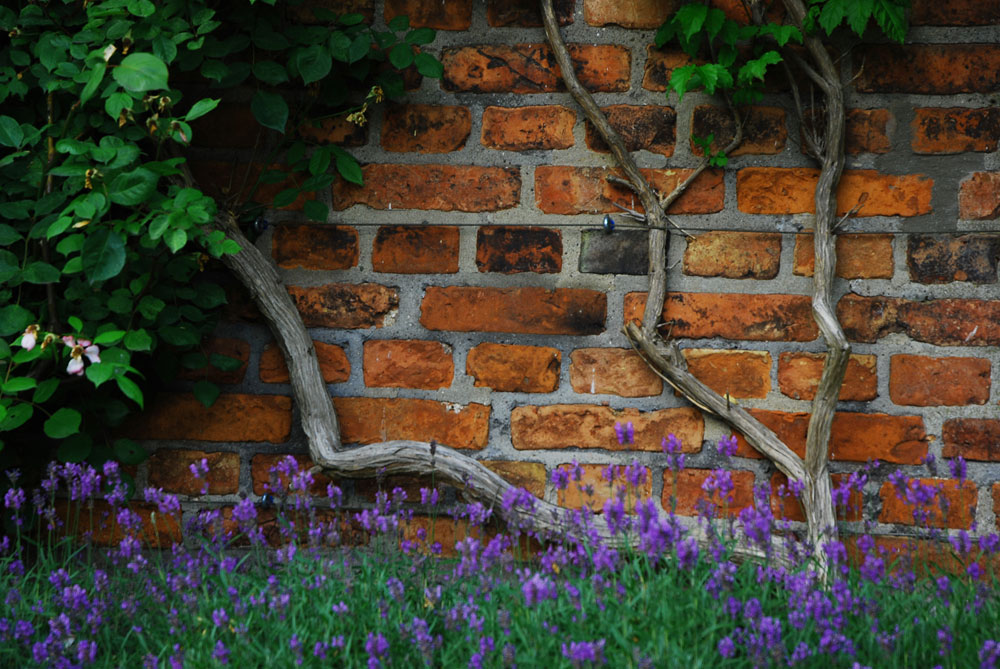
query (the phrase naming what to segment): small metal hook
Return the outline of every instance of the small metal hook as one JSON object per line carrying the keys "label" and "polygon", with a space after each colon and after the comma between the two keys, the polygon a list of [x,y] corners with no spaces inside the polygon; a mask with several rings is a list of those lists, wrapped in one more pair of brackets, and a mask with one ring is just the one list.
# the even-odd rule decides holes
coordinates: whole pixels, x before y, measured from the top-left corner
{"label": "small metal hook", "polygon": [[604,215],[603,222],[603,227],[606,234],[611,234],[615,229],[615,222],[608,213]]}

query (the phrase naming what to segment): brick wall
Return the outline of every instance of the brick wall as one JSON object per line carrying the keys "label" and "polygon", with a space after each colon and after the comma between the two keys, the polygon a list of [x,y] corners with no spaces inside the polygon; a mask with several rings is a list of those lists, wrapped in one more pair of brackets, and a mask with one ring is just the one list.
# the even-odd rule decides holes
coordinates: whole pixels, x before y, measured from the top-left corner
{"label": "brick wall", "polygon": [[[650,496],[664,500],[673,488],[659,451],[663,436],[680,437],[690,469],[677,482],[680,513],[691,514],[706,472],[719,462],[712,445],[730,431],[678,398],[628,350],[620,328],[645,305],[645,234],[627,229],[606,236],[598,227],[604,213],[636,204],[631,193],[604,180],[615,171],[609,153],[565,91],[543,35],[535,2],[518,0],[354,0],[380,22],[402,13],[441,32],[431,48],[446,66],[442,81],[424,80],[403,103],[378,110],[363,130],[334,126],[317,139],[347,145],[364,164],[364,187],[337,183],[327,195],[333,211],[327,224],[308,224],[295,204],[273,216],[275,226],[257,242],[277,263],[312,333],[348,444],[405,438],[437,441],[463,450],[538,495],[573,506],[586,501],[570,490],[558,496],[546,477],[576,458],[591,478],[601,465],[639,460],[653,469]],[[845,229],[838,241],[838,312],[854,348],[833,429],[831,470],[843,474],[875,458],[926,478],[921,458],[962,455],[969,460],[969,484],[943,489],[955,509],[939,521],[949,527],[997,528],[1000,503],[1000,391],[997,387],[1000,310],[997,269],[1000,218],[1000,3],[996,0],[914,0],[912,35],[906,45],[862,44],[842,62],[848,87],[847,169],[839,192],[840,209],[846,214],[868,195]],[[672,238],[664,319],[680,339],[694,374],[721,393],[728,393],[802,452],[809,409],[824,357],[810,310],[812,251],[808,229],[817,171],[801,150],[799,123],[779,82],[749,115],[745,141],[725,170],[706,171],[670,209],[678,225],[716,231]],[[157,453],[140,471],[140,481],[190,495],[186,463],[205,456],[218,468],[205,501],[228,504],[240,493],[257,494],[277,454],[305,452],[282,358],[252,308],[237,304],[209,347],[247,361],[242,370],[219,377],[225,391],[212,409],[201,407],[184,386],[158,398],[146,417],[128,430]],[[717,100],[693,93],[680,104],[663,96],[669,71],[686,61],[681,52],[653,50],[652,33],[675,3],[669,0],[556,0],[557,10],[581,81],[593,91],[655,187],[667,192],[698,163],[700,150],[688,140],[691,130],[724,144],[733,129]],[[905,532],[910,519],[883,478],[870,483],[863,503],[882,533]],[[750,487],[783,479],[741,440],[736,506],[753,503]],[[234,106],[228,120],[210,132],[213,147],[245,148],[249,119]],[[635,424],[635,446],[618,446],[613,427],[618,420]],[[371,483],[343,483],[359,504],[371,498]],[[741,2],[717,2],[738,18]]]}

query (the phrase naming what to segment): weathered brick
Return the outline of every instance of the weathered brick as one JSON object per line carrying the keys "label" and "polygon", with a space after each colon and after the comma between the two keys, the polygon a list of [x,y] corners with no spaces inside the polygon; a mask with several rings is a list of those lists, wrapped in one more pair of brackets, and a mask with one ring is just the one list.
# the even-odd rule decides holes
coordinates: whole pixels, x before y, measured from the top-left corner
{"label": "weathered brick", "polygon": [[773,279],[779,271],[781,250],[781,235],[768,233],[736,232],[717,231],[704,233],[688,239],[683,262],[683,272],[688,275],[737,279],[755,279],[762,280]]}
{"label": "weathered brick", "polygon": [[612,394],[624,397],[656,396],[662,392],[663,385],[661,379],[650,369],[636,352],[630,349],[606,348],[583,348],[572,351],[570,358],[570,382],[575,393],[594,394]]}
{"label": "weathered brick", "polygon": [[[339,346],[314,340],[313,344],[323,377],[325,383],[339,383],[347,381],[350,376],[350,363],[343,349]],[[279,347],[273,343],[269,343],[262,351],[259,362],[259,376],[261,381],[267,383],[288,383],[290,379],[288,369],[283,355]]]}
{"label": "weathered brick", "polygon": [[[207,484],[207,494],[219,495],[236,493],[239,486],[240,457],[238,453],[226,452],[206,452],[198,450],[174,449],[160,449],[153,453],[147,462],[148,485],[155,488],[161,488],[166,492],[194,496],[201,495],[203,484]],[[202,459],[206,460],[209,468],[208,473],[200,479],[196,479],[188,467]]]}
{"label": "weathered brick", "polygon": [[[613,170],[597,167],[581,167],[542,165],[535,169],[535,204],[543,213],[572,215],[578,214],[615,213],[620,211],[614,203],[632,208],[640,206],[633,192],[626,187],[609,183],[606,178],[611,175],[622,177],[620,170]],[[694,180],[688,189],[668,209],[668,213],[683,214],[713,213],[723,210],[725,188],[721,172],[716,170],[706,170]],[[642,169],[641,171],[653,188],[667,195],[692,172],[688,169]]]}
{"label": "weathered brick", "polygon": [[592,464],[579,464],[579,480],[574,480],[576,468],[571,464],[562,464],[558,468],[570,474],[570,480],[565,488],[557,491],[557,504],[572,509],[588,508],[600,514],[606,501],[614,499],[620,494],[624,494],[627,501],[626,511],[630,512],[634,511],[635,503],[640,500],[649,500],[652,496],[652,481],[648,475],[645,482],[638,490],[624,484],[619,476],[611,483],[605,478],[605,474],[612,474],[615,470],[607,470],[610,465]]}
{"label": "weathered brick", "polygon": [[481,464],[503,477],[509,483],[513,486],[525,489],[537,498],[543,498],[547,479],[545,466],[539,463],[514,461],[481,460]]}
{"label": "weathered brick", "polygon": [[207,408],[190,393],[162,393],[149,403],[144,413],[126,422],[121,429],[121,436],[137,439],[190,440],[217,442],[261,442],[284,443],[290,435],[292,418],[292,403],[289,397],[271,395],[221,394],[212,406]]}
{"label": "weathered brick", "polygon": [[957,406],[973,404],[985,404],[989,398],[991,381],[990,374],[991,364],[988,359],[973,357],[955,357],[937,358],[915,355],[892,355],[890,363],[890,397],[895,404],[913,406]]}
{"label": "weathered brick", "polygon": [[399,499],[398,490],[402,490],[405,495],[405,501],[413,503],[421,501],[421,488],[437,491],[442,498],[451,487],[443,484],[431,476],[391,475],[382,477],[354,480],[354,492],[357,497],[366,502],[375,503],[379,492],[383,492],[388,495],[390,499]]}
{"label": "weathered brick", "polygon": [[529,334],[560,334],[583,335],[599,334],[605,330],[606,308],[606,293],[592,290],[563,288],[549,290],[535,287],[501,288],[466,286],[439,287],[432,286],[427,288],[422,302],[420,323],[426,328],[432,330],[506,332]]}
{"label": "weathered brick", "polygon": [[951,458],[960,456],[968,460],[993,461],[1000,461],[1000,420],[989,419],[959,418],[946,420],[942,430],[942,438],[944,445],[942,451],[943,458]]}
{"label": "weathered brick", "polygon": [[386,110],[382,124],[381,141],[384,150],[394,152],[446,153],[463,149],[471,131],[471,113],[467,107],[420,104],[400,104],[389,106]]}
{"label": "weathered brick", "polygon": [[560,231],[548,228],[517,226],[489,226],[479,228],[477,235],[477,249],[476,264],[479,272],[498,272],[508,274],[524,272],[549,273],[559,273],[562,267],[562,237]]}
{"label": "weathered brick", "polygon": [[[662,440],[672,433],[681,440],[684,453],[700,451],[704,433],[704,420],[700,411],[692,408],[677,408],[646,412],[630,409],[616,410],[602,405],[560,405],[532,406],[515,407],[511,413],[511,437],[514,448],[520,450],[536,449],[595,448],[613,451],[640,451],[661,452]],[[614,428],[615,423],[633,422],[635,443],[619,444]]]}
{"label": "weathered brick", "polygon": [[[493,27],[519,26],[526,27],[539,27],[543,25],[539,3],[529,0],[487,0],[487,20],[489,25]],[[553,7],[558,24],[564,26],[572,24],[574,20],[574,9],[576,0],[554,0]]]}
{"label": "weathered brick", "polygon": [[[672,337],[693,339],[718,337],[759,341],[811,341],[818,336],[818,330],[812,317],[810,297],[798,295],[761,294],[669,293],[662,312],[662,321],[667,323]],[[641,320],[647,293],[630,293],[625,296],[624,321]]]}
{"label": "weathered brick", "polygon": [[[752,22],[751,17],[748,12],[748,4],[742,0],[713,0],[712,6],[721,10],[725,13],[726,17],[742,25],[746,25]],[[771,22],[779,24],[786,23],[783,19],[785,15],[784,7],[782,3],[770,3],[765,14],[766,18]]]}
{"label": "weathered brick", "polygon": [[179,378],[191,380],[206,380],[221,384],[238,384],[242,382],[246,371],[250,350],[250,346],[247,341],[236,338],[212,337],[203,343],[200,351],[209,358],[216,354],[242,361],[241,367],[231,371],[224,371],[210,364],[198,369],[183,369],[178,373]]}
{"label": "weathered brick", "polygon": [[306,327],[346,328],[350,329],[380,327],[392,322],[396,315],[399,304],[399,298],[396,289],[376,284],[367,283],[363,284],[329,284],[311,287],[288,286],[287,289],[300,313]]}
{"label": "weathered brick", "polygon": [[[672,108],[665,106],[641,105],[627,105],[621,104],[601,108],[611,127],[618,132],[627,150],[631,152],[641,150],[645,150],[667,156],[673,156],[675,143],[676,114]],[[591,123],[586,123],[586,143],[591,150],[610,154],[610,150]]]}
{"label": "weathered brick", "polygon": [[914,152],[920,154],[951,154],[965,152],[991,152],[996,150],[1000,136],[1000,108],[971,109],[967,108],[917,108],[911,127],[913,134],[911,145]]}
{"label": "weathered brick", "polygon": [[519,151],[568,148],[574,145],[573,129],[576,119],[576,113],[561,105],[543,105],[513,108],[490,106],[484,109],[482,119],[482,144],[488,148],[509,151]]}
{"label": "weathered brick", "polygon": [[[499,93],[530,94],[565,90],[560,70],[547,44],[531,44],[495,45],[483,45],[443,48],[441,60],[445,68],[441,86],[446,90],[479,93]],[[567,48],[574,64],[574,70],[582,85],[593,92],[625,92],[629,89],[630,69],[630,53],[626,47],[614,45],[568,44]]]}
{"label": "weathered brick", "polygon": [[[276,467],[290,455],[288,454],[257,454],[252,457],[250,466],[252,491],[257,495],[263,495],[268,492],[286,491],[291,482],[290,478],[275,470],[276,487],[271,481],[271,469]],[[309,489],[310,494],[316,496],[327,496],[327,485],[338,483],[321,472],[316,472],[313,476],[313,482]],[[300,470],[308,470],[313,467],[314,463],[309,457],[301,454],[291,455],[295,460]]]}
{"label": "weathered brick", "polygon": [[[87,532],[87,540],[96,546],[118,547],[127,533],[116,520],[118,509],[113,507],[103,499],[96,499],[93,504],[93,509],[81,514],[79,523],[70,527],[65,524],[57,530],[57,535],[66,536],[72,535],[82,539]],[[178,514],[166,514],[159,512],[157,505],[132,502],[124,505],[139,516],[140,523],[137,532],[130,533],[146,546],[168,549],[175,543],[181,543],[184,539]],[[64,519],[69,518],[80,508],[76,502],[63,498],[56,498],[54,505],[57,518]]]}
{"label": "weathered brick", "polygon": [[367,444],[392,440],[411,440],[428,441],[432,439],[439,443],[453,448],[478,450],[484,448],[488,441],[490,407],[479,404],[460,405],[430,400],[413,399],[347,397],[335,397],[334,404],[340,424],[342,438],[345,443]]}
{"label": "weathered brick", "polygon": [[351,227],[322,224],[283,224],[275,226],[272,240],[272,255],[279,267],[287,269],[300,268],[314,270],[339,270],[348,269],[357,265],[359,255],[357,230]]}
{"label": "weathered brick", "polygon": [[[792,521],[805,522],[806,518],[800,501],[791,494],[787,487],[787,478],[782,472],[775,472],[771,478],[771,493],[770,502],[772,511],[776,517]],[[837,520],[850,522],[863,520],[863,493],[858,490],[851,490],[847,505],[835,504],[835,511]],[[850,477],[846,474],[832,474],[830,479],[834,490]],[[784,496],[778,492],[784,485]]]}
{"label": "weathered brick", "polygon": [[734,351],[714,349],[684,349],[683,354],[688,364],[689,371],[698,379],[721,395],[729,394],[732,398],[765,398],[770,391],[771,387],[770,373],[772,362],[770,353],[763,351]]}
{"label": "weathered brick", "polygon": [[[187,163],[198,186],[207,194],[228,201],[248,202],[252,200],[269,206],[279,192],[297,184],[289,175],[275,183],[258,183],[259,178],[265,170],[265,166],[259,163],[238,163],[208,160],[192,160]],[[304,191],[294,201],[280,210],[297,211],[302,209],[306,201],[315,199],[315,191]],[[288,173],[288,166],[279,164],[273,164],[266,167],[267,170],[277,170]]]}
{"label": "weathered brick", "polygon": [[[890,152],[892,148],[889,136],[889,125],[893,118],[888,109],[877,108],[875,109],[848,109],[845,113],[845,153],[852,155],[867,153],[881,154]],[[809,132],[823,136],[817,125],[817,114],[813,108],[806,109],[801,129],[803,137],[800,143],[800,150],[805,154],[809,148],[803,134]]]}
{"label": "weathered brick", "polygon": [[[740,145],[727,155],[734,156],[749,154],[777,154],[783,152],[787,139],[787,132],[784,109],[777,107],[753,106],[742,111],[743,135]],[[725,148],[735,137],[735,122],[730,112],[726,108],[710,105],[701,105],[692,112],[690,145],[693,153],[700,156],[704,155],[704,150],[693,141],[694,136],[705,139],[710,135],[714,136],[710,147],[713,152],[718,152]]]}
{"label": "weathered brick", "polygon": [[[837,191],[838,215],[846,214],[857,206],[864,193],[867,197],[853,216],[914,216],[930,213],[933,180],[921,175],[885,175],[873,170],[845,170]],[[815,213],[815,190],[819,176],[819,170],[810,168],[763,168],[749,167],[739,171],[737,177],[737,198],[740,211],[753,214]]]}
{"label": "weathered brick", "polygon": [[298,134],[303,138],[321,144],[331,144],[349,147],[359,147],[367,143],[368,136],[367,125],[360,125],[346,120],[346,116],[338,116],[329,118],[303,125],[298,128]]}
{"label": "weathered brick", "polygon": [[859,92],[872,93],[915,93],[944,95],[962,93],[981,93],[990,94],[1000,89],[1000,44],[909,44],[905,45],[871,44],[861,46],[855,52],[854,62],[857,69],[856,87]]}
{"label": "weathered brick", "polygon": [[[827,354],[785,352],[780,354],[778,368],[778,384],[782,393],[792,398],[810,401],[814,399]],[[842,401],[871,401],[877,397],[877,381],[876,356],[853,354],[849,357],[847,368],[838,399]]]}
{"label": "weathered brick", "polygon": [[627,28],[653,29],[662,25],[667,18],[674,13],[681,3],[677,0],[584,0],[584,16],[587,23],[593,26],[603,26],[612,24]]}
{"label": "weathered brick", "polygon": [[959,204],[959,218],[969,220],[991,220],[1000,217],[1000,173],[978,172],[960,183]]}
{"label": "weathered brick", "polygon": [[[896,488],[892,482],[884,482],[880,490],[880,497],[882,501],[882,510],[879,517],[879,522],[909,525],[919,524],[934,527],[942,527],[968,529],[975,516],[977,501],[977,486],[968,480],[960,485],[957,480],[945,479],[922,478],[909,480],[908,486],[914,488],[919,485],[939,487],[937,498],[931,506],[916,509],[898,496]],[[915,510],[927,514],[926,520],[919,521],[914,518]],[[942,511],[941,504],[947,507],[946,511]]]}
{"label": "weathered brick", "polygon": [[377,272],[400,273],[406,274],[455,273],[459,270],[459,252],[460,232],[457,227],[443,226],[383,226],[378,229],[373,245],[372,256],[373,270]]}
{"label": "weathered brick", "polygon": [[664,508],[668,510],[672,508],[672,497],[676,492],[676,514],[684,516],[699,516],[699,500],[707,501],[714,517],[735,517],[742,509],[754,507],[753,487],[755,478],[753,472],[736,470],[730,472],[734,488],[731,494],[732,502],[721,500],[717,493],[707,499],[707,494],[702,490],[702,486],[714,471],[705,469],[684,469],[676,474],[668,470],[664,471],[663,478],[662,503]]}
{"label": "weathered brick", "polygon": [[646,275],[648,271],[648,235],[646,231],[625,229],[609,234],[602,230],[582,230],[579,263],[579,273],[589,273],[637,275]]}
{"label": "weathered brick", "polygon": [[967,281],[980,284],[997,283],[997,265],[1000,254],[1000,235],[969,234],[965,235],[909,235],[907,259],[911,281],[928,284],[947,283],[953,281]]}
{"label": "weathered brick", "polygon": [[674,69],[695,63],[685,52],[678,50],[660,50],[651,45],[647,48],[646,61],[644,66],[643,89],[660,92],[666,91],[668,83]]}
{"label": "weathered brick", "polygon": [[[836,236],[835,245],[837,259],[835,272],[838,277],[848,279],[891,279],[894,273],[893,250],[892,246],[893,236],[889,234],[845,234]],[[815,264],[814,248],[812,235],[796,235],[793,271],[795,275],[813,276]]]}
{"label": "weathered brick", "polygon": [[455,31],[468,30],[471,24],[472,6],[473,0],[385,0],[385,18],[387,22],[398,16],[408,16],[411,28],[425,27],[441,30],[451,30]]}
{"label": "weathered brick", "polygon": [[518,345],[509,345],[486,342],[477,345],[470,349],[466,361],[466,374],[475,378],[475,387],[490,387],[493,391],[510,392],[526,392],[545,393],[554,391],[558,388],[561,363],[561,352],[556,348]]}
{"label": "weathered brick", "polygon": [[521,178],[518,168],[447,165],[416,165],[370,164],[362,167],[364,186],[358,186],[342,180],[336,181],[333,187],[334,208],[340,211],[360,203],[374,209],[415,209],[474,212],[502,210],[516,206],[520,200]]}
{"label": "weathered brick", "polygon": [[363,344],[363,372],[365,385],[369,387],[390,387],[435,390],[450,386],[454,375],[454,363],[450,347],[440,342],[434,341],[404,340],[368,340]]}
{"label": "weathered brick", "polygon": [[871,343],[892,333],[903,332],[914,340],[944,346],[1000,346],[1000,304],[995,301],[968,299],[938,299],[915,301],[877,296],[869,297],[847,294],[838,302],[837,315],[849,339]]}
{"label": "weathered brick", "polygon": [[992,25],[1000,23],[1000,0],[949,0],[945,2],[938,0],[912,0],[912,12],[909,18],[911,25],[962,26]]}

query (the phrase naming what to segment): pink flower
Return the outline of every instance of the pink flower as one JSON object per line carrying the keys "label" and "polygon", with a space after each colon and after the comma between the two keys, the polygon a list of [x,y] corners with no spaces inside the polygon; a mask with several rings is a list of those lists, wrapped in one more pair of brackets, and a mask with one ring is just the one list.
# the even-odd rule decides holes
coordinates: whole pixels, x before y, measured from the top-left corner
{"label": "pink flower", "polygon": [[35,347],[39,330],[39,326],[36,324],[32,324],[27,327],[21,337],[21,347],[26,350],[31,350]]}
{"label": "pink flower", "polygon": [[83,357],[85,357],[92,363],[100,363],[99,348],[88,340],[82,340],[77,341],[71,336],[64,336],[62,339],[66,345],[71,347],[70,360],[66,368],[67,373],[75,375],[82,375],[84,368]]}

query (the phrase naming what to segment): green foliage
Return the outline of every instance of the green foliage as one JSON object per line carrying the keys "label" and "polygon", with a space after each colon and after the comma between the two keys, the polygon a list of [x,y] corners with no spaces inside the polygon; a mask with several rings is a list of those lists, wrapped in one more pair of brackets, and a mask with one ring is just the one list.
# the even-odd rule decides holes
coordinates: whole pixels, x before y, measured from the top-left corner
{"label": "green foliage", "polygon": [[910,4],[909,0],[811,0],[805,23],[807,30],[814,31],[817,23],[829,36],[845,23],[859,37],[863,36],[871,20],[874,19],[877,26],[886,36],[897,42],[903,42],[907,31],[906,11]]}

